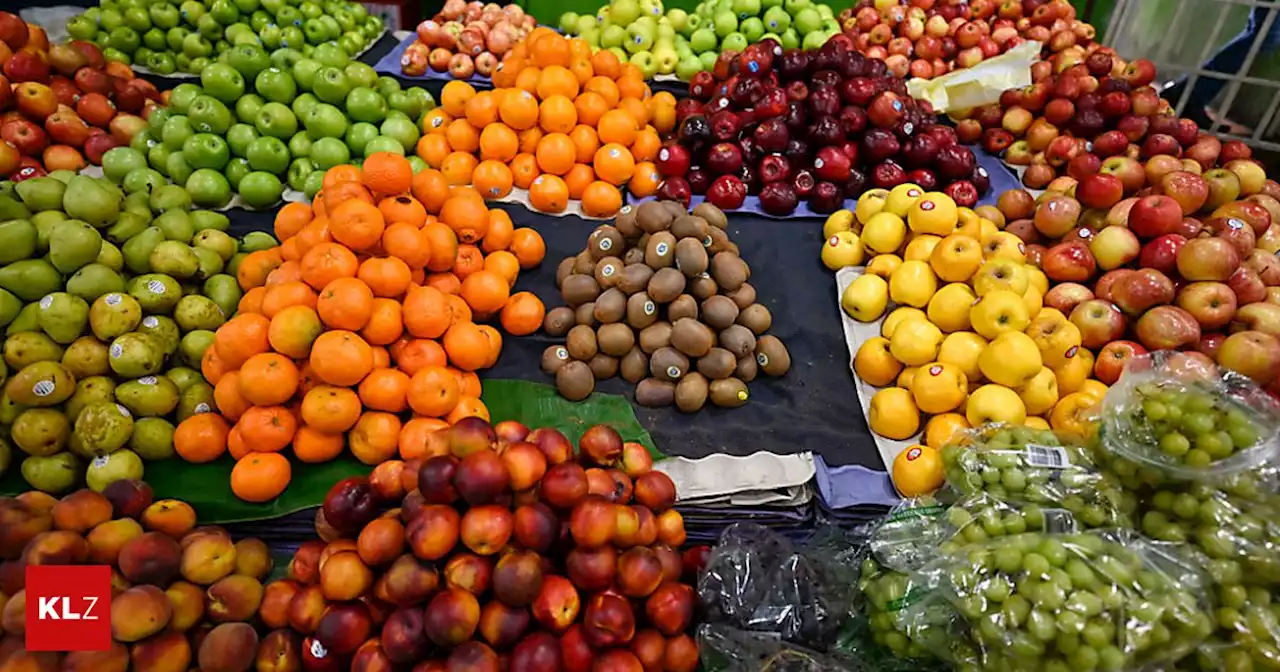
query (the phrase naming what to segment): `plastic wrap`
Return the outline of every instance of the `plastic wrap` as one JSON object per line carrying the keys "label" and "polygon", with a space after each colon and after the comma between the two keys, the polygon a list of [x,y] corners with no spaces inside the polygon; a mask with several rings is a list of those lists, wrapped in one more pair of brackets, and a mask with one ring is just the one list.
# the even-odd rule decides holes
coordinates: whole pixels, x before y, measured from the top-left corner
{"label": "plastic wrap", "polygon": [[850,656],[817,652],[782,640],[768,633],[741,630],[724,625],[706,624],[699,626],[698,635],[703,668],[720,672],[871,672],[878,669]]}
{"label": "plastic wrap", "polygon": [[1275,462],[1280,444],[1276,436],[1280,423],[1280,404],[1248,378],[1227,370],[1219,371],[1185,355],[1161,351],[1132,360],[1117,383],[1109,389],[1103,401],[1099,439],[1103,450],[1134,463],[1141,481],[1159,483],[1166,478],[1176,480],[1210,480],[1216,482]]}
{"label": "plastic wrap", "polygon": [[1229,587],[1218,587],[1215,592],[1219,606],[1217,614],[1218,631],[1178,668],[1180,669],[1222,672],[1280,669],[1280,601],[1273,592],[1261,587],[1246,588],[1240,585]]}
{"label": "plastic wrap", "polygon": [[945,669],[955,665],[973,665],[979,654],[965,635],[965,623],[953,606],[938,592],[924,585],[913,575],[891,569],[880,564],[870,553],[860,563],[859,589],[861,597],[861,610],[866,619],[866,639],[869,644],[862,653],[866,658],[876,661],[878,670],[917,672],[935,667]]}
{"label": "plastic wrap", "polygon": [[1216,584],[1280,585],[1280,513],[1273,505],[1242,498],[1203,484],[1194,484],[1186,488],[1158,490],[1146,501],[1141,521],[1141,531],[1154,539],[1173,542],[1187,542],[1197,548],[1209,558],[1207,569]]}
{"label": "plastic wrap", "polygon": [[1086,527],[1128,526],[1124,498],[1118,481],[1096,467],[1088,449],[1074,438],[1060,436],[1049,430],[998,424],[990,424],[968,431],[943,449],[942,456],[948,487],[962,496],[985,494],[998,499],[1035,504],[1045,507],[1065,509]]}
{"label": "plastic wrap", "polygon": [[939,558],[913,575],[920,584],[943,596],[969,624],[969,635],[982,654],[976,670],[1066,672],[1074,670],[1131,670],[1164,668],[1195,650],[1213,632],[1215,625],[1207,595],[1207,580],[1184,547],[1154,542],[1125,529],[1063,534],[1020,534],[969,546]]}

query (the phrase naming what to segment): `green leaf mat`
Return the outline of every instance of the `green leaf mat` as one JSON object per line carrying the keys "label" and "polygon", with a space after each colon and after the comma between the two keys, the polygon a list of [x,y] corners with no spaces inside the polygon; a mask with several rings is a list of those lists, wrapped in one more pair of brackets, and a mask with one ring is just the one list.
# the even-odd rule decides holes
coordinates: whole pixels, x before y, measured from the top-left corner
{"label": "green leaf mat", "polygon": [[[234,462],[228,455],[208,464],[194,465],[176,458],[147,464],[145,479],[154,488],[156,499],[173,498],[188,502],[195,508],[202,524],[223,524],[275,518],[320,505],[333,484],[348,477],[368,474],[372,468],[346,455],[324,464],[307,464],[292,460],[293,468],[291,483],[284,493],[272,502],[257,504],[241,501],[230,491],[229,478]],[[586,429],[597,424],[609,424],[627,440],[644,444],[656,458],[660,458],[650,435],[640,424],[628,400],[624,396],[595,393],[582,402],[571,402],[561,397],[554,387],[526,380],[483,380],[483,400],[490,412],[492,421],[515,420],[531,427],[555,427],[575,443]],[[13,495],[29,489],[20,475],[17,459],[0,483],[0,494]]]}

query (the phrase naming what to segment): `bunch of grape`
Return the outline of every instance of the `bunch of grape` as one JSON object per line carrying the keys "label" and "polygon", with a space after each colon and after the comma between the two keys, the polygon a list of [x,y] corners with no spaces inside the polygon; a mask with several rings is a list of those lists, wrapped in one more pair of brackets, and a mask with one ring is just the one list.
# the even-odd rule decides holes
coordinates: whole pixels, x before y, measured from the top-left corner
{"label": "bunch of grape", "polygon": [[1217,616],[1218,630],[1212,638],[1199,648],[1196,655],[1189,658],[1179,669],[1221,672],[1251,672],[1255,670],[1280,670],[1280,603],[1265,587],[1218,586],[1215,592],[1218,605]]}
{"label": "bunch of grape", "polygon": [[1141,519],[1141,530],[1156,540],[1175,542],[1189,542],[1209,557],[1207,568],[1215,582],[1222,585],[1237,585],[1242,582],[1255,585],[1280,584],[1280,525],[1275,508],[1263,503],[1243,499],[1203,484],[1194,484],[1180,490],[1166,489],[1158,491],[1147,501],[1148,507]]}
{"label": "bunch of grape", "polygon": [[1259,445],[1270,433],[1251,409],[1204,382],[1165,381],[1140,384],[1133,389],[1133,397],[1125,406],[1126,412],[1106,418],[1109,445],[1115,445],[1120,453],[1132,453],[1141,461],[1203,470],[1217,462]]}
{"label": "bunch of grape", "polygon": [[1046,672],[1068,672],[1082,670],[1125,670],[1174,661],[1189,653],[1213,631],[1215,622],[1195,596],[1205,593],[1197,572],[1172,561],[1168,554],[1151,552],[1151,542],[1121,531],[1057,535],[1028,533],[995,539],[985,544],[968,546],[955,555],[943,557],[919,574],[938,587],[970,625],[970,636],[983,652],[982,670],[1042,670]]}
{"label": "bunch of grape", "polygon": [[962,625],[954,608],[936,593],[912,579],[910,575],[887,568],[868,555],[860,565],[859,588],[862,598],[862,608],[868,623],[873,643],[887,651],[898,660],[917,663],[916,669],[927,662],[937,662],[940,657],[957,664],[977,662],[977,652],[964,638],[955,636]]}

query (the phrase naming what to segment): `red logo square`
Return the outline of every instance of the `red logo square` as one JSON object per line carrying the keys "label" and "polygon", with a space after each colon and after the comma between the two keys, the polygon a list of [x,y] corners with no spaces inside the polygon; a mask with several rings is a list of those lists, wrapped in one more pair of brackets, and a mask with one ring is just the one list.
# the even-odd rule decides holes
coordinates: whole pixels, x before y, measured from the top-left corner
{"label": "red logo square", "polygon": [[104,565],[88,566],[28,566],[25,571],[25,648],[29,651],[108,651],[111,643],[110,607],[111,595],[111,568]]}

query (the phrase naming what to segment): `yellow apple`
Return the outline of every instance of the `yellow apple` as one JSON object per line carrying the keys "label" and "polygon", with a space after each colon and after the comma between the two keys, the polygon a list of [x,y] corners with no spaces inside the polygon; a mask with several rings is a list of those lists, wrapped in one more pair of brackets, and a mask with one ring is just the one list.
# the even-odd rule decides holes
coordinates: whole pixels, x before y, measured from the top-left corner
{"label": "yellow apple", "polygon": [[939,349],[938,361],[956,365],[964,372],[971,384],[982,381],[984,377],[978,364],[978,359],[986,347],[988,342],[976,333],[965,331],[960,331],[946,335]]}
{"label": "yellow apple", "polygon": [[907,211],[907,218],[909,226],[914,232],[945,236],[949,235],[955,231],[958,223],[959,216],[956,204],[952,198],[943,192],[929,192],[916,199]]}
{"label": "yellow apple", "polygon": [[1037,287],[1033,286],[1029,286],[1022,296],[1029,315],[1035,315],[1043,308],[1043,295]]}
{"label": "yellow apple", "polygon": [[854,213],[847,209],[841,209],[831,214],[824,223],[823,230],[823,234],[824,238],[829,238],[837,233],[844,231],[852,231],[854,222]]}
{"label": "yellow apple", "polygon": [[880,212],[883,208],[884,204],[889,192],[885,189],[879,188],[866,191],[862,194],[857,201],[854,212],[858,222],[865,224],[870,221],[871,217]]}
{"label": "yellow apple", "polygon": [[970,320],[975,332],[988,339],[993,339],[1003,333],[1011,331],[1023,332],[1030,322],[1026,305],[1021,295],[1007,290],[994,290],[979,299],[970,309]]}
{"label": "yellow apple", "polygon": [[995,259],[999,258],[1010,259],[1019,263],[1025,263],[1025,245],[1023,241],[1012,233],[1005,231],[998,231],[982,238],[982,243],[984,258],[989,259]]}
{"label": "yellow apple", "polygon": [[1018,388],[1028,383],[1041,369],[1043,365],[1038,348],[1033,340],[1025,334],[1017,331],[1010,331],[1001,334],[990,342],[979,358],[979,366],[984,376],[991,381],[1012,388]]}
{"label": "yellow apple", "polygon": [[1093,396],[1099,403],[1103,399],[1109,387],[1097,379],[1091,379],[1084,382],[1078,392]]}
{"label": "yellow apple", "polygon": [[916,260],[909,260],[902,263],[891,275],[889,279],[889,296],[895,303],[919,308],[924,308],[937,290],[937,279],[927,262]]}
{"label": "yellow apple", "polygon": [[878,276],[865,274],[855,279],[843,292],[841,298],[841,305],[845,312],[856,320],[863,322],[870,322],[879,318],[884,312],[887,306],[888,296],[888,283]]}
{"label": "yellow apple", "polygon": [[913,183],[903,183],[891,189],[885,200],[883,211],[894,214],[901,218],[905,218],[910,208],[924,193],[923,189]]}
{"label": "yellow apple", "polygon": [[1024,426],[1036,429],[1047,430],[1051,429],[1049,422],[1042,417],[1036,416],[1027,416],[1024,422]]}
{"label": "yellow apple", "polygon": [[978,269],[972,278],[971,282],[978,297],[995,290],[1008,290],[1020,296],[1024,294],[1029,284],[1029,276],[1026,270],[1025,264],[1004,258],[987,259]]}
{"label": "yellow apple", "polygon": [[1050,426],[1056,431],[1081,437],[1086,437],[1090,431],[1096,411],[1094,407],[1098,404],[1097,400],[1088,394],[1081,392],[1076,392],[1064,395],[1054,407],[1049,418]]}
{"label": "yellow apple", "polygon": [[915,374],[918,370],[918,367],[906,367],[899,375],[895,383],[898,388],[904,389],[909,391]]}
{"label": "yellow apple", "polygon": [[912,236],[910,242],[908,242],[903,255],[904,260],[910,260],[929,261],[932,253],[942,238],[938,236],[929,234],[917,234]]}
{"label": "yellow apple", "polygon": [[889,439],[904,440],[916,434],[919,429],[920,419],[919,411],[915,405],[910,392],[900,388],[885,388],[876,392],[869,405],[868,424],[872,431]]}
{"label": "yellow apple", "polygon": [[821,259],[824,265],[829,269],[835,271],[847,266],[857,266],[863,263],[864,251],[862,244],[857,235],[851,231],[847,230],[835,233],[828,237],[822,248]]}
{"label": "yellow apple", "polygon": [[973,391],[968,398],[965,412],[967,421],[975,427],[991,422],[1019,425],[1023,424],[1026,418],[1026,411],[1022,401],[1016,392],[1006,387],[995,384],[987,384]]}
{"label": "yellow apple", "polygon": [[957,228],[956,232],[963,235],[969,236],[981,241],[988,236],[1002,230],[995,222],[987,218],[975,215],[969,219],[961,218],[961,225]]}
{"label": "yellow apple", "polygon": [[1049,314],[1038,315],[1024,332],[1032,338],[1040,352],[1042,360],[1045,366],[1056,369],[1066,364],[1068,360],[1074,357],[1081,344],[1081,334],[1078,328],[1068,320]]}
{"label": "yellow apple", "polygon": [[909,320],[897,327],[890,339],[890,351],[897,360],[908,366],[918,366],[935,361],[943,336],[938,327],[926,320]]}
{"label": "yellow apple", "polygon": [[940,450],[955,438],[957,433],[971,428],[964,415],[952,412],[935,415],[927,421],[924,431],[925,445]]}
{"label": "yellow apple", "polygon": [[906,232],[906,225],[900,216],[883,211],[872,216],[863,226],[861,240],[868,249],[880,254],[887,254],[896,253],[903,244]]}
{"label": "yellow apple", "polygon": [[861,380],[873,386],[883,387],[893,383],[903,367],[889,352],[889,339],[882,337],[875,337],[863,342],[855,354],[853,366],[855,372]]}
{"label": "yellow apple", "polygon": [[895,309],[886,317],[881,326],[881,335],[886,338],[892,338],[894,330],[901,324],[908,320],[920,319],[924,321],[928,319],[924,311],[911,307],[903,306]]}
{"label": "yellow apple", "polygon": [[879,276],[887,280],[894,270],[902,263],[902,259],[895,254],[878,254],[872,258],[866,267],[865,273]]}
{"label": "yellow apple", "polygon": [[1079,348],[1074,357],[1069,359],[1062,365],[1053,369],[1058,380],[1058,387],[1061,395],[1067,395],[1080,391],[1087,380],[1091,376],[1094,364],[1094,356],[1087,348]]}
{"label": "yellow apple", "polygon": [[970,320],[969,316],[970,308],[976,298],[968,285],[958,282],[954,282],[941,287],[928,302],[927,313],[928,318],[944,332],[948,333],[967,330],[970,326]]}
{"label": "yellow apple", "polygon": [[1039,415],[1051,410],[1058,400],[1059,396],[1056,377],[1053,371],[1047,367],[1041,367],[1040,371],[1017,391],[1024,404],[1027,413],[1034,415]]}
{"label": "yellow apple", "polygon": [[922,411],[930,414],[945,413],[958,407],[966,398],[968,391],[967,379],[963,372],[955,365],[939,362],[934,362],[920,367],[912,381],[911,392],[917,407]]}
{"label": "yellow apple", "polygon": [[1030,287],[1034,287],[1039,291],[1042,296],[1048,292],[1049,286],[1049,282],[1046,275],[1039,268],[1025,264],[1026,271],[1028,275],[1028,283]]}
{"label": "yellow apple", "polygon": [[967,282],[983,263],[982,248],[978,240],[959,234],[952,234],[943,239],[934,247],[929,260],[932,268],[939,277],[948,282]]}

